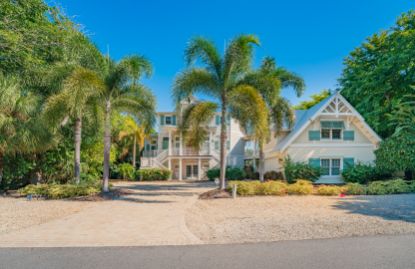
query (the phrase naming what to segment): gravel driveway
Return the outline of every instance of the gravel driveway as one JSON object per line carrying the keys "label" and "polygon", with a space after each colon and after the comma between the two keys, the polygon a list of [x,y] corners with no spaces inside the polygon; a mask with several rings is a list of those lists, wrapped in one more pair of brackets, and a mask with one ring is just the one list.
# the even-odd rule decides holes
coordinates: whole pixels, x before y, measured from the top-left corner
{"label": "gravel driveway", "polygon": [[219,200],[199,200],[187,213],[186,222],[190,230],[205,243],[233,243],[306,239],[343,237],[385,234],[398,234],[415,233],[415,195],[369,196],[361,196],[341,198],[337,197],[309,196],[263,197],[255,197]]}

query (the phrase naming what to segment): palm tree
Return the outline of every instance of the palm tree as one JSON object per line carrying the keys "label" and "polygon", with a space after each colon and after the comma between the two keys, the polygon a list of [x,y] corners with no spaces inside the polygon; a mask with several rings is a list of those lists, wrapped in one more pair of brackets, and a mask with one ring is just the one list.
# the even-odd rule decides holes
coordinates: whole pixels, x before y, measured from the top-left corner
{"label": "palm tree", "polygon": [[143,74],[147,76],[151,76],[151,65],[149,61],[143,57],[128,57],[116,63],[108,59],[108,64],[104,76],[105,87],[101,99],[104,110],[104,160],[103,183],[103,191],[108,192],[110,158],[111,140],[111,115],[113,111],[130,113],[140,119],[145,128],[150,128],[153,124],[155,120],[155,99],[151,91],[138,81]]}
{"label": "palm tree", "polygon": [[76,183],[79,184],[81,171],[81,147],[82,123],[84,117],[96,117],[97,113],[98,101],[103,89],[103,83],[98,74],[90,70],[81,67],[77,67],[73,71],[64,81],[62,90],[48,99],[46,104],[45,111],[46,118],[55,124],[61,123],[63,119],[66,123],[68,118],[72,119],[74,122],[74,147],[75,151],[74,158],[74,175]]}
{"label": "palm tree", "polygon": [[127,115],[124,119],[123,125],[123,129],[119,132],[118,137],[119,140],[128,139],[132,139],[132,142],[130,143],[132,147],[132,165],[135,169],[136,166],[137,152],[137,146],[138,144],[138,149],[140,152],[144,145],[145,138],[147,137],[148,133],[144,132],[147,131],[142,126],[138,125],[136,121],[133,117]]}
{"label": "palm tree", "polygon": [[[218,100],[220,104],[221,116],[220,151],[220,189],[225,189],[226,185],[225,179],[226,159],[226,150],[225,146],[226,140],[226,114],[229,107],[231,94],[245,73],[250,70],[253,51],[253,46],[259,44],[258,38],[252,35],[242,35],[235,38],[228,44],[222,58],[218,50],[212,42],[204,38],[199,37],[191,40],[185,51],[185,56],[188,68],[176,77],[173,89],[173,94],[174,98],[177,103],[186,98],[197,93],[201,93],[206,94]],[[197,67],[193,65],[199,59],[204,67]]]}
{"label": "palm tree", "polygon": [[39,98],[29,93],[23,91],[19,82],[16,78],[10,77],[6,77],[0,74],[0,185],[3,179],[3,159],[6,154],[27,153],[39,152],[45,150],[56,141],[50,138],[51,136],[45,123],[39,116],[40,106]]}
{"label": "palm tree", "polygon": [[[246,75],[240,83],[243,85],[250,85],[258,90],[265,101],[264,111],[267,111],[269,120],[272,126],[272,130],[265,132],[261,132],[259,137],[253,132],[253,139],[257,140],[259,151],[259,165],[258,170],[261,182],[264,180],[264,166],[265,158],[264,147],[265,143],[269,138],[264,139],[263,134],[268,136],[272,132],[276,136],[281,133],[285,120],[288,124],[288,127],[292,126],[294,118],[294,114],[292,109],[288,100],[280,96],[282,88],[291,87],[296,92],[297,96],[300,96],[304,90],[305,86],[303,79],[295,74],[281,67],[277,67],[274,58],[266,57],[259,69]],[[252,129],[256,130],[256,125],[259,124],[261,129],[263,124],[257,121],[252,121],[253,127]],[[269,126],[266,127],[268,130]]]}

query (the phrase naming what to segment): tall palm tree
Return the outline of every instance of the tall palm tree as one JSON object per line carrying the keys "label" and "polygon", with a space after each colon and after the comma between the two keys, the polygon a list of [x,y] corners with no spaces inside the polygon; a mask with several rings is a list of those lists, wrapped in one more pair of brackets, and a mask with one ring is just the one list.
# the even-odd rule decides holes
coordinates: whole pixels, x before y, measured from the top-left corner
{"label": "tall palm tree", "polygon": [[48,149],[49,146],[53,144],[54,139],[50,139],[51,136],[45,123],[39,116],[40,106],[39,98],[30,93],[27,93],[22,90],[21,85],[17,79],[12,77],[7,77],[0,74],[0,185],[3,179],[3,159],[6,154],[27,153],[39,152]]}
{"label": "tall palm tree", "polygon": [[108,64],[104,76],[105,87],[101,99],[104,110],[104,160],[103,183],[103,191],[108,192],[110,158],[111,140],[111,115],[113,111],[130,113],[140,119],[146,128],[150,128],[153,124],[155,120],[155,99],[151,91],[139,82],[142,75],[150,76],[151,65],[149,61],[143,57],[128,57],[116,63],[108,59]]}
{"label": "tall palm tree", "polygon": [[[264,111],[267,111],[269,120],[272,127],[268,132],[261,132],[259,137],[254,132],[253,137],[257,141],[259,150],[259,165],[258,169],[260,181],[264,181],[264,167],[265,159],[264,146],[269,137],[264,140],[263,134],[268,135],[273,132],[275,137],[281,132],[285,121],[289,127],[292,126],[294,118],[294,113],[288,100],[281,96],[281,92],[282,88],[291,87],[296,93],[298,97],[303,93],[305,86],[304,80],[297,75],[281,67],[277,67],[273,58],[267,57],[264,60],[259,69],[248,74],[244,78],[240,83],[243,85],[250,85],[258,90],[265,102]],[[254,131],[255,129],[255,125],[259,124],[262,125],[260,122],[252,121]],[[270,128],[268,125],[266,128]]]}
{"label": "tall palm tree", "polygon": [[146,132],[145,128],[137,124],[136,120],[132,117],[128,116],[124,118],[123,127],[122,125],[123,129],[119,132],[118,137],[119,140],[127,139],[131,139],[133,141],[130,141],[129,145],[131,145],[132,149],[132,165],[135,169],[136,166],[137,160],[137,144],[139,152],[144,147],[144,143],[145,139],[148,135]]}
{"label": "tall palm tree", "polygon": [[81,147],[82,123],[84,117],[97,117],[98,102],[99,98],[102,93],[104,85],[98,74],[90,70],[81,67],[77,67],[73,71],[64,81],[62,89],[59,93],[51,96],[47,101],[45,109],[45,115],[53,124],[61,123],[65,118],[65,122],[69,118],[74,122],[73,126],[74,130],[74,175],[76,183],[79,184],[81,171]]}
{"label": "tall palm tree", "polygon": [[[226,184],[225,180],[226,160],[226,150],[225,146],[226,140],[226,114],[229,107],[231,94],[245,73],[250,70],[254,45],[259,45],[259,39],[252,35],[240,35],[232,40],[226,47],[223,57],[220,55],[219,51],[211,41],[200,37],[192,39],[185,51],[185,56],[188,68],[176,77],[173,89],[173,94],[174,98],[177,103],[181,100],[197,93],[201,93],[206,94],[218,100],[220,104],[221,117],[220,148],[220,188],[225,190]],[[198,59],[201,63],[203,67],[194,66],[194,64]]]}

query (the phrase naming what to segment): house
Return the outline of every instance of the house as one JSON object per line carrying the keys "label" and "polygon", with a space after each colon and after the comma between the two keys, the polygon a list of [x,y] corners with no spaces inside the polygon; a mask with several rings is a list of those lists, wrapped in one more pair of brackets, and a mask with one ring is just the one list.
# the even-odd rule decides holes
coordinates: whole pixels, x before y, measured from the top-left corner
{"label": "house", "polygon": [[295,123],[291,129],[285,129],[280,136],[270,141],[265,147],[265,171],[273,170],[278,171],[282,171],[284,159],[288,156],[294,161],[299,162],[305,162],[321,169],[321,176],[317,183],[342,183],[341,175],[341,171],[348,166],[353,165],[357,162],[369,163],[374,162],[375,158],[374,151],[378,146],[381,139],[365,121],[363,118],[345,98],[338,91],[314,106],[307,110],[299,110],[295,111]]}
{"label": "house", "polygon": [[[366,122],[363,118],[343,96],[340,92],[336,92],[308,110],[295,110],[295,122],[291,129],[287,127],[280,134],[265,145],[265,171],[282,171],[285,158],[289,156],[294,162],[304,162],[321,169],[321,176],[317,183],[342,183],[341,171],[348,166],[358,162],[370,163],[375,161],[374,151],[378,146],[381,139]],[[198,152],[183,143],[183,138],[178,130],[177,124],[181,111],[189,104],[197,101],[193,99],[181,103],[178,112],[158,112],[158,133],[153,135],[146,143],[142,159],[142,167],[159,167],[166,168],[172,171],[172,179],[205,179],[205,174],[208,169],[219,166],[220,113],[216,114],[207,127],[209,131],[209,137]],[[257,151],[255,147],[246,150],[247,141],[237,121],[228,117],[227,140],[227,166],[243,167],[244,163],[257,159]]]}
{"label": "house", "polygon": [[[219,167],[220,145],[220,125],[221,117],[219,113],[216,114],[206,127],[209,133],[209,137],[199,151],[189,147],[185,144],[181,133],[178,129],[178,124],[181,114],[188,105],[197,101],[191,97],[191,99],[180,102],[179,108],[175,111],[169,112],[161,112],[157,113],[157,126],[158,132],[145,141],[144,149],[141,160],[141,168],[148,168],[155,167],[168,169],[172,171],[172,179],[181,180],[197,180],[206,179],[206,171],[215,167]],[[227,165],[242,167],[244,162],[244,150],[245,144],[244,135],[238,123],[233,119],[227,116],[227,140],[226,144],[227,154]]]}

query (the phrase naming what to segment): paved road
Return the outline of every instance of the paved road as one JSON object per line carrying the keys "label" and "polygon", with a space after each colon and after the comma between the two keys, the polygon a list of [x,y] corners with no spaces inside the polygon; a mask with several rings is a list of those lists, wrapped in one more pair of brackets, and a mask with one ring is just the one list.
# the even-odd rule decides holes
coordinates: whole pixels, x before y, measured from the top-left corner
{"label": "paved road", "polygon": [[117,247],[83,248],[0,248],[0,269],[38,268],[47,269],[98,268],[102,269],[113,268],[121,269],[130,268],[138,269],[157,268],[194,268],[198,269],[211,268],[241,269],[278,268],[297,268],[317,269],[334,268],[338,269],[345,268],[350,269],[354,268],[365,269],[369,268],[384,269],[415,268],[415,235],[387,236],[335,239],[292,241],[269,243],[224,245],[174,246],[148,247]]}

